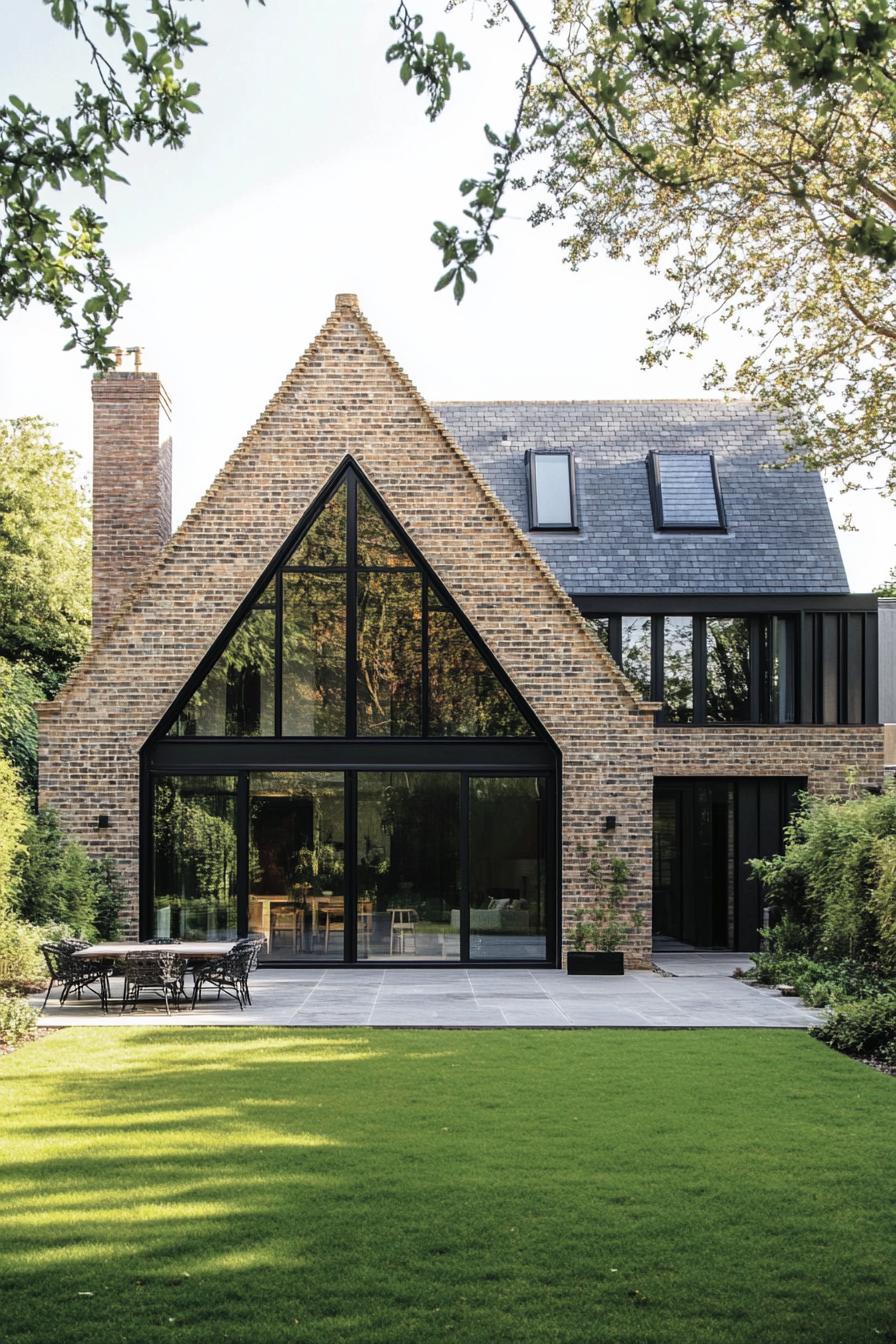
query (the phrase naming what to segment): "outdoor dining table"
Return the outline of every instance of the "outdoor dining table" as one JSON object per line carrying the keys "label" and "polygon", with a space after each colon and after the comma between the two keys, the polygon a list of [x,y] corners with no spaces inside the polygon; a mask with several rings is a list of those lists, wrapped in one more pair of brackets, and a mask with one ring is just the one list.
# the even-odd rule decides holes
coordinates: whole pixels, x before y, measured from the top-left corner
{"label": "outdoor dining table", "polygon": [[152,942],[143,943],[115,942],[98,943],[76,951],[72,955],[77,959],[102,961],[107,960],[112,961],[126,959],[130,956],[141,954],[145,956],[160,953],[172,953],[180,958],[207,960],[224,956],[236,946],[235,941],[186,941],[160,944]]}
{"label": "outdoor dining table", "polygon": [[115,942],[100,943],[78,950],[73,954],[75,958],[87,960],[116,960],[123,959],[130,955],[150,955],[161,952],[170,952],[180,957],[206,959],[223,956],[230,952],[236,945],[235,941],[186,941],[161,944],[149,942],[145,943]]}

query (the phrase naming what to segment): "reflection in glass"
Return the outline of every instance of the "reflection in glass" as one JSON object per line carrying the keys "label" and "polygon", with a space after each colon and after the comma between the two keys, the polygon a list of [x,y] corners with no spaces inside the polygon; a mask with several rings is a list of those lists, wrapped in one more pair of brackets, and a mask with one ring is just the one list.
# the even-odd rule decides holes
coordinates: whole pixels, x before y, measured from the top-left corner
{"label": "reflection in glass", "polygon": [[168,775],[155,780],[153,791],[153,936],[200,940],[231,940],[237,937],[236,779],[229,776]]}
{"label": "reflection in glass", "polygon": [[603,616],[586,616],[585,618],[605,648],[609,651],[610,643],[610,621],[609,617]]}
{"label": "reflection in glass", "polygon": [[640,696],[645,699],[650,699],[651,681],[651,616],[621,616],[621,629],[622,669]]}
{"label": "reflection in glass", "polygon": [[666,720],[675,723],[690,722],[693,718],[693,618],[666,616],[664,620],[664,689],[663,696]]}
{"label": "reflection in glass", "polygon": [[357,562],[359,567],[366,568],[403,566],[410,567],[414,563],[410,555],[393,532],[366,489],[359,483],[357,489]]}
{"label": "reflection in glass", "polygon": [[417,736],[421,735],[422,619],[421,579],[417,573],[371,572],[359,573],[357,587],[357,723],[359,736]]}
{"label": "reflection in glass", "polygon": [[249,787],[249,931],[264,936],[263,957],[279,960],[308,959],[343,960],[345,940],[344,787],[342,772],[302,772],[251,773]]}
{"label": "reflection in glass", "polygon": [[[223,652],[169,729],[172,736],[271,737],[278,732],[292,737],[422,737],[424,730],[432,737],[531,737],[534,732],[487,655],[480,653],[445,596],[429,588],[429,628],[424,631],[423,571],[417,566],[360,480],[351,492],[344,480],[324,505],[280,572],[282,607],[278,626],[276,579],[245,616]],[[349,496],[357,502],[356,527],[347,516]],[[278,689],[281,696],[281,722],[275,721]],[[347,537],[352,536],[351,557],[347,551]]]}
{"label": "reflection in glass", "polygon": [[329,499],[316,519],[298,543],[286,563],[291,566],[308,566],[324,568],[346,566],[346,506],[347,490],[344,481]]}
{"label": "reflection in glass", "polygon": [[240,624],[216,662],[181,711],[170,730],[171,736],[272,736],[274,731],[275,587],[272,583]]}
{"label": "reflection in glass", "polygon": [[520,711],[493,671],[488,667],[453,613],[440,608],[435,595],[430,588],[429,629],[429,734],[434,737],[460,736],[511,737],[531,736],[531,729]]}
{"label": "reflection in glass", "polygon": [[396,771],[392,772],[360,772],[357,777],[357,880],[358,888],[357,951],[360,960],[458,960],[460,955],[460,877],[459,873],[460,777],[457,773]]}
{"label": "reflection in glass", "polygon": [[569,457],[564,453],[553,454],[537,453],[533,457],[535,498],[537,526],[572,526],[571,466]]}
{"label": "reflection in glass", "polygon": [[307,572],[284,572],[283,577],[283,678],[282,731],[285,736],[344,736],[346,732],[345,681],[346,580],[344,575]]}
{"label": "reflection in glass", "polygon": [[711,722],[736,722],[749,720],[750,636],[749,620],[744,618],[726,618],[708,617],[706,621],[707,654],[706,673],[706,719]]}
{"label": "reflection in glass", "polygon": [[771,717],[773,722],[784,723],[796,722],[796,623],[793,617],[771,617]]}
{"label": "reflection in glass", "polygon": [[545,782],[541,778],[484,776],[470,779],[470,956],[472,960],[545,960],[546,954],[546,875],[544,805]]}

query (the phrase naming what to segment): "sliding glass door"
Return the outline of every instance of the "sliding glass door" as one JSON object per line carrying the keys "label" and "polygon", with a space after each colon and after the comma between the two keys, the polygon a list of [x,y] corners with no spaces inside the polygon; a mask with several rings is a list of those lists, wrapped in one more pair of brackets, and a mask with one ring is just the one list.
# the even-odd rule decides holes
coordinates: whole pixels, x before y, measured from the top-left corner
{"label": "sliding glass door", "polygon": [[548,880],[545,805],[546,780],[542,777],[510,776],[476,776],[469,780],[469,878],[470,920],[469,955],[471,960],[544,961],[547,955],[547,894]]}
{"label": "sliding glass door", "polygon": [[357,956],[359,960],[421,960],[458,961],[461,956],[461,775],[455,772],[391,771],[357,774]]}
{"label": "sliding glass door", "polygon": [[270,960],[340,960],[344,957],[346,921],[345,831],[345,781],[343,772],[281,771],[249,774],[248,790],[248,930],[264,936],[263,957]]}
{"label": "sliding glass door", "polygon": [[262,936],[262,958],[271,963],[548,962],[554,954],[554,775],[435,769],[283,769],[152,776],[150,912],[146,923],[150,935],[231,939],[247,931]]}

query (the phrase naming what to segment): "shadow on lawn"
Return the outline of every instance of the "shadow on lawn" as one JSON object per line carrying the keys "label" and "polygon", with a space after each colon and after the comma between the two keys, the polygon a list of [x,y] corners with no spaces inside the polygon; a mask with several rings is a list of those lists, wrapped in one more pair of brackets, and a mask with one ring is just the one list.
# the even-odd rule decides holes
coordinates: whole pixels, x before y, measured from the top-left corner
{"label": "shadow on lawn", "polygon": [[892,1198],[886,1163],[894,1107],[890,1081],[869,1073],[870,1088],[820,1045],[787,1034],[496,1033],[444,1034],[193,1028],[189,1032],[67,1033],[37,1045],[4,1070],[9,1118],[0,1163],[0,1243],[4,1344],[127,1344],[172,1338],[190,1344],[229,1339],[267,1344],[512,1344],[580,1344],[583,1339],[624,1344],[832,1344],[843,1339],[844,1305],[856,1341],[887,1325],[883,1296],[894,1269],[882,1234]]}

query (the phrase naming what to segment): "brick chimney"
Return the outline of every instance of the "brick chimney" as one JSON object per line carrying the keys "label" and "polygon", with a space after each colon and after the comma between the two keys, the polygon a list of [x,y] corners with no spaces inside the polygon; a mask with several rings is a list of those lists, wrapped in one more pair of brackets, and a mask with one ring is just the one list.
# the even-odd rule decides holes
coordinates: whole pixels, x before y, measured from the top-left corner
{"label": "brick chimney", "polygon": [[[162,434],[170,417],[170,403],[158,375],[140,370],[140,352],[134,349],[134,372],[118,370],[95,377],[92,384],[93,412],[93,572],[92,604],[94,641],[102,637],[127,593],[146,575],[171,533],[171,438]],[[120,365],[122,352],[117,352]]]}

